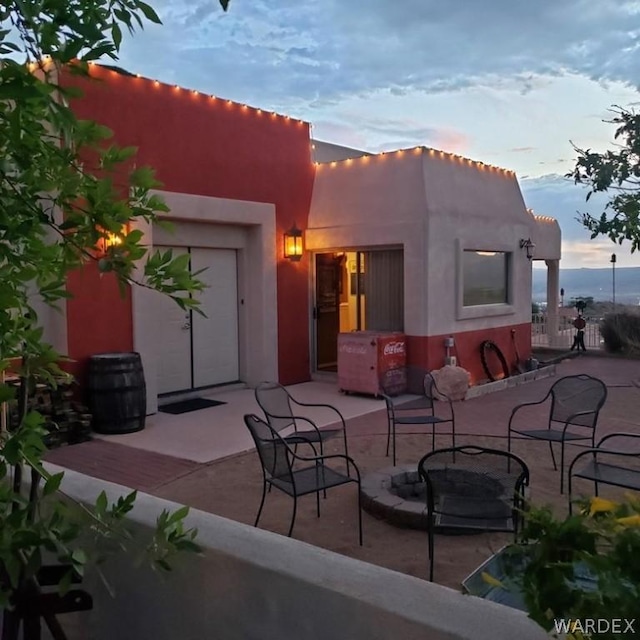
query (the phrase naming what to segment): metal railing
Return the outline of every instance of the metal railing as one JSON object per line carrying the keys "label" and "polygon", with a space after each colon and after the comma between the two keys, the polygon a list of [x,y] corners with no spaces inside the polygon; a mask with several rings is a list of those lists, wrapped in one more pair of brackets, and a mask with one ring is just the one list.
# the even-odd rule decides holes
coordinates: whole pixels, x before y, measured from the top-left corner
{"label": "metal railing", "polygon": [[[573,343],[577,331],[573,326],[574,317],[558,316],[558,334],[554,337],[549,335],[548,330],[548,319],[547,314],[532,314],[531,333],[531,338],[532,346],[549,347],[570,348]],[[584,331],[584,342],[587,349],[599,349],[603,347],[603,340],[600,333],[600,318],[585,317],[586,325]]]}

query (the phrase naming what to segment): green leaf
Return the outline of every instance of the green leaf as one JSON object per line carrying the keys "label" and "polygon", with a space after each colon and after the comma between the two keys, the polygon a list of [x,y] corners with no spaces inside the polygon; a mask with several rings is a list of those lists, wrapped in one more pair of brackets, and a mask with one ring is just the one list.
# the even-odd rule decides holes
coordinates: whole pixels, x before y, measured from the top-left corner
{"label": "green leaf", "polygon": [[105,491],[102,491],[96,500],[95,507],[95,511],[98,516],[101,516],[105,514],[107,509],[108,504],[108,500]]}
{"label": "green leaf", "polygon": [[189,506],[183,506],[178,509],[171,514],[170,515],[167,521],[167,525],[171,525],[183,520],[188,515],[189,511]]}
{"label": "green leaf", "polygon": [[64,472],[60,472],[51,476],[47,479],[43,488],[43,496],[48,496],[59,490],[60,485],[64,477]]}
{"label": "green leaf", "polygon": [[111,33],[114,43],[116,49],[120,49],[122,38],[122,31],[118,23],[114,21],[111,29]]}
{"label": "green leaf", "polygon": [[141,10],[147,20],[157,24],[161,24],[161,20],[157,15],[153,8],[144,2],[139,0],[136,4],[137,8]]}

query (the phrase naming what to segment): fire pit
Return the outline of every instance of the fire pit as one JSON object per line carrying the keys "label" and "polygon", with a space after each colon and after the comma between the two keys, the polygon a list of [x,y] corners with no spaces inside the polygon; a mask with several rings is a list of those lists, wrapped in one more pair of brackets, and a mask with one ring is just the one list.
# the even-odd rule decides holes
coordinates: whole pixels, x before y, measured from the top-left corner
{"label": "fire pit", "polygon": [[[362,506],[367,512],[396,526],[427,530],[428,520],[426,502],[426,487],[419,475],[415,465],[403,465],[383,469],[362,477],[361,488]],[[503,494],[504,490],[501,481],[470,470],[460,469],[443,469],[443,477],[438,481],[438,485],[446,490],[447,483],[455,484],[455,491],[458,496],[484,501],[493,502]]]}

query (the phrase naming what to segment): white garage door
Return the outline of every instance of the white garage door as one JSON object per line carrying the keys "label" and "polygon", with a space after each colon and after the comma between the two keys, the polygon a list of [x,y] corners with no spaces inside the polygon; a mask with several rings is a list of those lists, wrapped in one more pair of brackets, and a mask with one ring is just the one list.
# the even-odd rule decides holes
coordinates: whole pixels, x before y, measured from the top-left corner
{"label": "white garage door", "polygon": [[[213,249],[191,248],[191,271],[206,270],[197,276],[207,287],[198,296],[204,316],[198,313],[181,311],[170,299],[163,299],[158,307],[159,341],[158,393],[163,394],[237,381],[239,377],[238,352],[238,322],[237,267],[236,251],[229,249]],[[174,256],[188,250],[183,248],[173,248]]]}

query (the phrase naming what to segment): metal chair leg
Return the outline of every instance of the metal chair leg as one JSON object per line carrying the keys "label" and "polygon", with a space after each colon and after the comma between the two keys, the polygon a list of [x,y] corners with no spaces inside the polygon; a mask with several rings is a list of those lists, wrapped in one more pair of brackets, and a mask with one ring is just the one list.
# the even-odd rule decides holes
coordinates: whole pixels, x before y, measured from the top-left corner
{"label": "metal chair leg", "polygon": [[361,487],[360,482],[357,483],[358,495],[358,514],[359,536],[359,546],[363,546],[362,520],[361,496]]}
{"label": "metal chair leg", "polygon": [[[266,485],[267,485],[266,481],[263,481],[263,485],[262,496],[259,508],[254,524],[255,527],[257,527],[265,501],[266,495]],[[271,489],[271,485],[269,485],[269,489]]]}
{"label": "metal chair leg", "polygon": [[561,495],[563,494],[564,484],[564,463],[565,443],[564,438],[561,442],[561,460],[560,475],[561,473],[560,491]]}
{"label": "metal chair leg", "polygon": [[552,442],[550,441],[548,441],[549,446],[551,454],[554,470],[558,471],[557,470],[557,466],[553,449]]}
{"label": "metal chair leg", "polygon": [[396,466],[396,427],[395,422],[396,421],[392,422],[392,452],[393,466]]}
{"label": "metal chair leg", "polygon": [[571,472],[568,477],[568,508],[569,516],[573,515],[572,514],[572,477]]}
{"label": "metal chair leg", "polygon": [[391,422],[388,416],[387,418],[388,422],[387,437],[386,454],[387,458],[389,456],[389,452],[391,436]]}
{"label": "metal chair leg", "polygon": [[433,517],[429,523],[428,542],[428,547],[429,569],[429,581],[433,582],[434,570],[434,552]]}
{"label": "metal chair leg", "polygon": [[289,530],[287,536],[291,537],[294,526],[297,510],[297,496],[294,496],[293,501],[293,510],[292,517]]}

